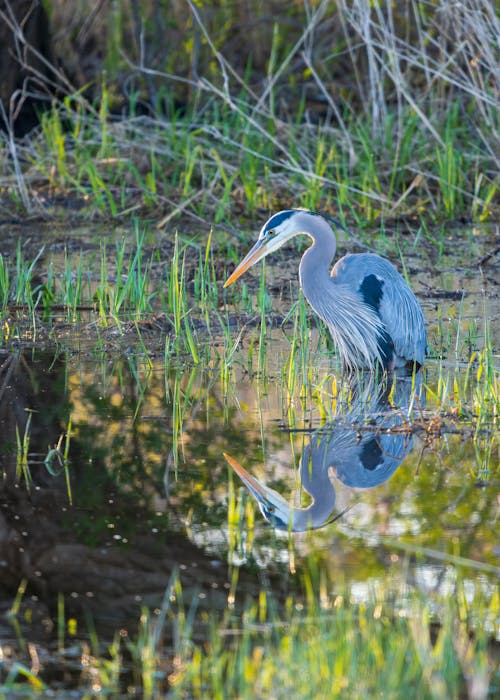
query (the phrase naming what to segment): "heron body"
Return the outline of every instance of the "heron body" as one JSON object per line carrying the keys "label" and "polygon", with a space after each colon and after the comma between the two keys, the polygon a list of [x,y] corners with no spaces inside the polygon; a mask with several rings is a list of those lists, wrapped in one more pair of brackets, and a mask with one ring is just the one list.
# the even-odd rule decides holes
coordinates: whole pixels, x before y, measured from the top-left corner
{"label": "heron body", "polygon": [[224,286],[228,286],[259,260],[277,249],[294,236],[304,234],[312,238],[312,244],[303,255],[299,267],[300,285],[309,304],[328,327],[341,359],[343,367],[347,369],[374,369],[378,366],[390,371],[406,365],[423,364],[427,346],[424,314],[418,301],[402,276],[389,261],[375,254],[349,254],[338,260],[330,272],[330,267],[336,252],[336,237],[330,224],[320,215],[304,210],[286,210],[271,217],[262,228],[257,242],[228,279]]}

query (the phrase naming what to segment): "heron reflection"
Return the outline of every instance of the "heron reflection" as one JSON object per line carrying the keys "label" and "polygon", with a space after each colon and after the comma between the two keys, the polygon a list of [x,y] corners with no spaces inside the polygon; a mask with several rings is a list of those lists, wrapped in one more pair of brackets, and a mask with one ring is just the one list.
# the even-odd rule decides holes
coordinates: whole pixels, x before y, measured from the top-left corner
{"label": "heron reflection", "polygon": [[256,500],[264,517],[277,529],[297,532],[324,527],[340,517],[345,511],[336,512],[336,498],[335,483],[339,482],[350,488],[363,489],[373,488],[387,481],[395,472],[412,449],[413,433],[411,426],[411,417],[415,410],[424,406],[420,372],[412,377],[395,375],[393,384],[377,384],[372,380],[363,385],[358,382],[349,386],[349,406],[339,405],[332,420],[313,432],[301,456],[299,470],[301,488],[312,498],[311,504],[305,508],[292,506],[283,496],[251,475],[231,455],[225,454],[226,459]]}

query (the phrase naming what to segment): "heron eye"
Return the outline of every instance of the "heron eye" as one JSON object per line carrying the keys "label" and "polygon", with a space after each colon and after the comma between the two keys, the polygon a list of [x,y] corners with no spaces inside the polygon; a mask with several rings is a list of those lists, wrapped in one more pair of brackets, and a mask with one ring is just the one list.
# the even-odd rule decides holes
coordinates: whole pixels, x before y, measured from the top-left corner
{"label": "heron eye", "polygon": [[267,236],[270,237],[274,236],[276,233],[277,232],[273,229],[272,229],[267,232]]}
{"label": "heron eye", "polygon": [[269,513],[274,513],[275,511],[275,507],[271,505],[267,509]]}

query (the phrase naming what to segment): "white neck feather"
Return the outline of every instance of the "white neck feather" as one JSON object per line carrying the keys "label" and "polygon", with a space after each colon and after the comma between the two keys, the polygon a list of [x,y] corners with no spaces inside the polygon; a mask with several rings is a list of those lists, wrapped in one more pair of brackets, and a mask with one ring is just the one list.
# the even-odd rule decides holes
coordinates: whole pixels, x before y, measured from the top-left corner
{"label": "white neck feather", "polygon": [[299,268],[300,283],[305,297],[313,309],[328,326],[344,366],[349,367],[363,367],[371,369],[378,363],[383,363],[377,338],[383,329],[379,316],[365,304],[356,292],[346,285],[341,285],[333,281],[330,275],[330,268],[335,252],[335,236],[329,225],[325,221],[319,233],[313,237],[313,244],[303,255]]}

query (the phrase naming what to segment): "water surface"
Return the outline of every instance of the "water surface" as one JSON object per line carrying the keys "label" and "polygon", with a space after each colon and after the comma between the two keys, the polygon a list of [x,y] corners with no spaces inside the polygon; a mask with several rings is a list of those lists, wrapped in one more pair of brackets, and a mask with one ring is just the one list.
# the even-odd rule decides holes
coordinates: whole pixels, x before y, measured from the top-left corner
{"label": "water surface", "polygon": [[[105,640],[117,630],[129,635],[145,606],[158,612],[173,572],[179,572],[186,601],[211,610],[224,610],[257,595],[263,584],[281,601],[308,575],[323,575],[334,596],[336,585],[348,590],[353,601],[364,601],[377,589],[398,591],[393,606],[404,612],[409,590],[418,589],[431,600],[452,592],[459,576],[470,599],[480,590],[490,597],[499,576],[498,505],[500,482],[493,404],[486,388],[483,350],[486,333],[497,328],[498,298],[490,271],[474,276],[467,267],[450,266],[443,255],[438,266],[409,270],[427,316],[432,356],[416,382],[381,392],[375,386],[366,394],[343,380],[325,338],[311,319],[311,332],[298,339],[291,322],[283,328],[268,328],[264,348],[259,321],[239,338],[195,333],[202,360],[196,364],[160,333],[126,336],[104,329],[96,336],[63,325],[53,340],[5,339],[1,357],[0,409],[2,472],[0,523],[1,610],[10,610],[17,590],[21,606],[15,618],[2,617],[0,632],[14,650],[30,639],[48,649],[61,642],[57,621],[61,611],[76,623],[63,629],[64,645],[85,634],[90,623]],[[222,455],[226,453],[295,507],[308,508],[315,477],[329,493],[323,523],[315,520],[313,531],[295,532],[263,517],[252,497]],[[272,300],[276,311],[285,315],[293,302],[286,293]]]}

